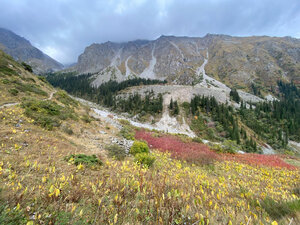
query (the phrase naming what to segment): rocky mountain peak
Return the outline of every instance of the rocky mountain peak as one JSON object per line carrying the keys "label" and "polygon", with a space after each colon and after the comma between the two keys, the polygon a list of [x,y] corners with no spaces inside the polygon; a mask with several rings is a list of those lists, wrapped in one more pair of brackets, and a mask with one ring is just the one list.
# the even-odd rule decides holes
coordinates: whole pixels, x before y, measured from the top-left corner
{"label": "rocky mountain peak", "polygon": [[62,65],[41,51],[37,48],[31,45],[29,41],[22,37],[16,34],[9,30],[0,27],[0,49],[12,56],[15,60],[19,61],[23,61],[32,66],[34,72],[39,74],[62,69],[64,65]]}

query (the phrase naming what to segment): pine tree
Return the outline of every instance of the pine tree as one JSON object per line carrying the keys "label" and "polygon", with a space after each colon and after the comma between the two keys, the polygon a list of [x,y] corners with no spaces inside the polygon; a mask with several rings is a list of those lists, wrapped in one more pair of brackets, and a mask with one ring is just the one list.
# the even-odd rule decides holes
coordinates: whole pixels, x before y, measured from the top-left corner
{"label": "pine tree", "polygon": [[175,101],[174,104],[174,109],[173,113],[174,115],[178,115],[179,113],[179,107],[177,101]]}
{"label": "pine tree", "polygon": [[173,101],[172,97],[170,101],[169,108],[171,110],[173,110]]}

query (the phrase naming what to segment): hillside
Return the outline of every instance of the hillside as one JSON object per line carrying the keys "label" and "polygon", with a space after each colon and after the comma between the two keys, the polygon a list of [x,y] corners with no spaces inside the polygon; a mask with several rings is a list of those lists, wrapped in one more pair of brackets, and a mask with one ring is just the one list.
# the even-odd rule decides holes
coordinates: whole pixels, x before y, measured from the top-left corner
{"label": "hillside", "polygon": [[[226,153],[226,148],[221,147],[217,150],[185,135],[172,135],[157,131],[144,130],[133,126],[130,119],[103,109],[98,105],[83,100],[70,97],[66,92],[52,87],[43,77],[39,77],[26,70],[27,67],[16,62],[0,50],[0,224],[191,224],[287,224],[300,222],[299,169],[299,157],[288,155],[232,154]],[[136,84],[132,81],[128,81],[127,86]],[[150,100],[158,100],[151,95]],[[150,111],[158,109],[150,107]]]}
{"label": "hillside", "polygon": [[226,84],[230,87],[241,88],[252,91],[251,86],[253,83],[261,90],[263,95],[270,92],[272,86],[276,85],[276,79],[282,79],[289,81],[294,80],[299,83],[300,61],[300,43],[299,39],[287,37],[280,38],[278,37],[256,36],[250,37],[234,37],[226,35],[213,35],[209,34],[201,38],[195,37],[186,37],[162,36],[155,40],[151,41],[134,41],[123,43],[118,43],[108,42],[100,44],[93,44],[86,48],[84,52],[79,56],[77,64],[68,71],[74,71],[78,74],[89,73],[95,74],[96,79],[93,84],[97,86],[111,78],[121,81],[131,77],[151,78],[152,79],[165,79],[174,84],[195,85],[203,80],[202,66],[205,67],[208,76],[212,77]]}
{"label": "hillside", "polygon": [[[121,82],[111,80],[101,84],[98,88],[93,85],[97,79],[92,74],[76,76],[70,73],[50,75],[46,78],[53,85],[61,88],[74,95],[110,108],[117,114],[124,113],[136,124],[141,122],[145,124],[140,127],[172,133],[179,133],[194,137],[198,137],[211,142],[223,142],[229,140],[236,141],[239,146],[236,151],[274,153],[274,149],[281,152],[299,150],[290,144],[290,141],[300,141],[300,92],[292,81],[292,83],[279,81],[272,87],[272,94],[267,95],[265,99],[258,97],[262,91],[255,85],[256,95],[240,90],[233,89],[207,75],[203,65],[201,69],[203,80],[196,85],[174,85],[158,80],[139,78],[128,79]],[[207,63],[207,59],[202,65]]]}
{"label": "hillside", "polygon": [[26,63],[30,65],[35,73],[39,74],[56,71],[62,69],[63,65],[53,59],[41,51],[37,48],[31,45],[29,41],[22,37],[4,28],[0,28],[0,50],[2,50],[13,57],[17,61]]}

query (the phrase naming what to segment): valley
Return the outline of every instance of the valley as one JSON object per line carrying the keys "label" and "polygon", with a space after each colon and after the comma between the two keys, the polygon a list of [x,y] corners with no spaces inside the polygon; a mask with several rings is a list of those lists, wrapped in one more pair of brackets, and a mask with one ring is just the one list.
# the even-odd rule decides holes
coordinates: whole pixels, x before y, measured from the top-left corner
{"label": "valley", "polygon": [[15,0],[1,1],[0,26],[0,225],[300,225],[300,1],[244,0],[193,0],[189,1],[169,0],[115,0],[105,1],[59,0],[43,1]]}
{"label": "valley", "polygon": [[[169,37],[162,37],[154,42],[130,43],[132,49],[142,48],[142,54],[135,51],[126,54],[128,45],[106,44],[114,49],[108,54],[96,53],[112,59],[97,64],[96,69],[89,65],[90,73],[78,73],[79,68],[84,71],[85,66],[80,63],[69,69],[41,76],[31,73],[29,65],[17,62],[0,50],[0,224],[168,224],[296,224],[300,221],[299,212],[299,170],[300,164],[299,145],[299,106],[300,93],[297,85],[284,78],[262,88],[260,83],[245,83],[237,88],[229,76],[224,79],[211,73],[210,63],[216,60],[212,47],[208,43],[222,37],[213,37],[207,43],[196,39]],[[170,76],[160,76],[159,68],[165,72],[162,50],[176,58],[169,61]],[[170,70],[179,67],[184,71],[193,71],[193,74],[176,74]],[[80,60],[88,60],[82,55]],[[183,47],[187,45],[189,39],[188,50]]]}

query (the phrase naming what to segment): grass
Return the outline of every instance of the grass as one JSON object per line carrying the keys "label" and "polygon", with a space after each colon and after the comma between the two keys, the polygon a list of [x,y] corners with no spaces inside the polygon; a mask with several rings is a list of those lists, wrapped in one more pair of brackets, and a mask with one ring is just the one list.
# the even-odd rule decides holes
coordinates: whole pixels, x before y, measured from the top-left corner
{"label": "grass", "polygon": [[134,135],[135,137],[135,132],[134,128],[130,123],[129,121],[122,119],[119,120],[119,121],[122,126],[123,126],[119,133],[120,136],[128,140],[135,140]]}
{"label": "grass", "polygon": [[65,91],[60,90],[55,93],[55,98],[62,103],[67,106],[73,106],[75,107],[79,105],[79,103],[68,95]]}
{"label": "grass", "polygon": [[22,92],[29,92],[34,93],[38,95],[44,96],[48,96],[47,92],[43,91],[38,85],[32,84],[25,84],[21,82],[17,81],[16,83],[15,81],[15,88]]}
{"label": "grass", "polygon": [[300,211],[300,199],[298,199],[290,201],[276,201],[271,198],[268,197],[262,201],[261,204],[262,208],[274,219],[279,219],[285,216],[289,216],[294,215],[298,212]]}
{"label": "grass", "polygon": [[117,160],[124,160],[126,156],[125,149],[120,146],[121,145],[116,144],[112,144],[112,145],[105,146],[107,147],[105,148],[108,152],[108,156]]}
{"label": "grass", "polygon": [[[0,122],[0,186],[3,190],[1,197],[7,210],[13,211],[18,205],[26,224],[34,213],[38,219],[33,222],[40,224],[132,224],[191,224],[195,223],[226,224],[246,224],[251,216],[251,224],[270,224],[273,220],[264,208],[250,205],[250,199],[256,199],[260,202],[265,198],[265,194],[269,193],[275,201],[295,201],[295,191],[297,182],[299,178],[299,171],[252,166],[241,163],[222,161],[214,163],[213,168],[197,166],[180,160],[172,159],[169,154],[159,152],[154,149],[151,155],[156,159],[151,167],[142,167],[134,161],[134,157],[128,157],[122,161],[117,161],[110,158],[101,157],[103,164],[100,169],[94,170],[87,164],[75,164],[75,156],[83,154],[86,162],[94,161],[87,158],[93,154],[89,144],[92,140],[85,140],[76,133],[70,137],[65,135],[59,130],[55,132],[46,131],[32,123],[30,118],[26,117],[22,108],[15,107],[1,111]],[[286,224],[287,219],[294,218],[295,223],[299,222],[299,215],[297,211],[295,214],[287,214],[279,219],[276,219],[278,223]],[[87,124],[80,121],[75,127],[82,127],[90,133],[92,128],[99,129],[95,124]],[[14,125],[19,119],[23,120],[22,127],[31,128],[29,133],[22,131],[23,128],[16,129]],[[6,220],[16,221],[16,216],[12,213],[4,215]],[[73,155],[72,163],[68,163],[62,158]],[[99,152],[99,148],[95,148],[94,153]],[[28,147],[23,146],[24,142],[28,143]],[[71,140],[76,142],[76,145],[71,144]],[[14,224],[23,224],[18,221]]]}
{"label": "grass", "polygon": [[8,91],[11,95],[15,96],[18,95],[19,91],[13,88],[11,89],[8,90]]}
{"label": "grass", "polygon": [[0,65],[0,74],[4,76],[14,76],[18,75],[16,71],[12,69],[7,67],[7,66]]}
{"label": "grass", "polygon": [[86,123],[91,123],[92,120],[90,116],[89,118],[89,115],[83,115],[81,118],[81,120],[85,122]]}
{"label": "grass", "polygon": [[62,125],[62,129],[66,134],[70,135],[74,134],[74,133],[70,126],[68,125],[64,125],[63,127]]}
{"label": "grass", "polygon": [[26,219],[22,210],[17,209],[17,207],[13,210],[9,210],[9,206],[7,202],[5,202],[2,198],[2,190],[0,187],[0,224],[6,224],[11,225],[20,224],[24,224],[26,221]]}
{"label": "grass", "polygon": [[9,84],[10,82],[11,81],[7,79],[3,79],[0,81],[4,84]]}
{"label": "grass", "polygon": [[132,140],[136,139],[134,137],[135,133],[134,131],[131,127],[127,126],[123,126],[119,133],[120,136],[128,140]]}

